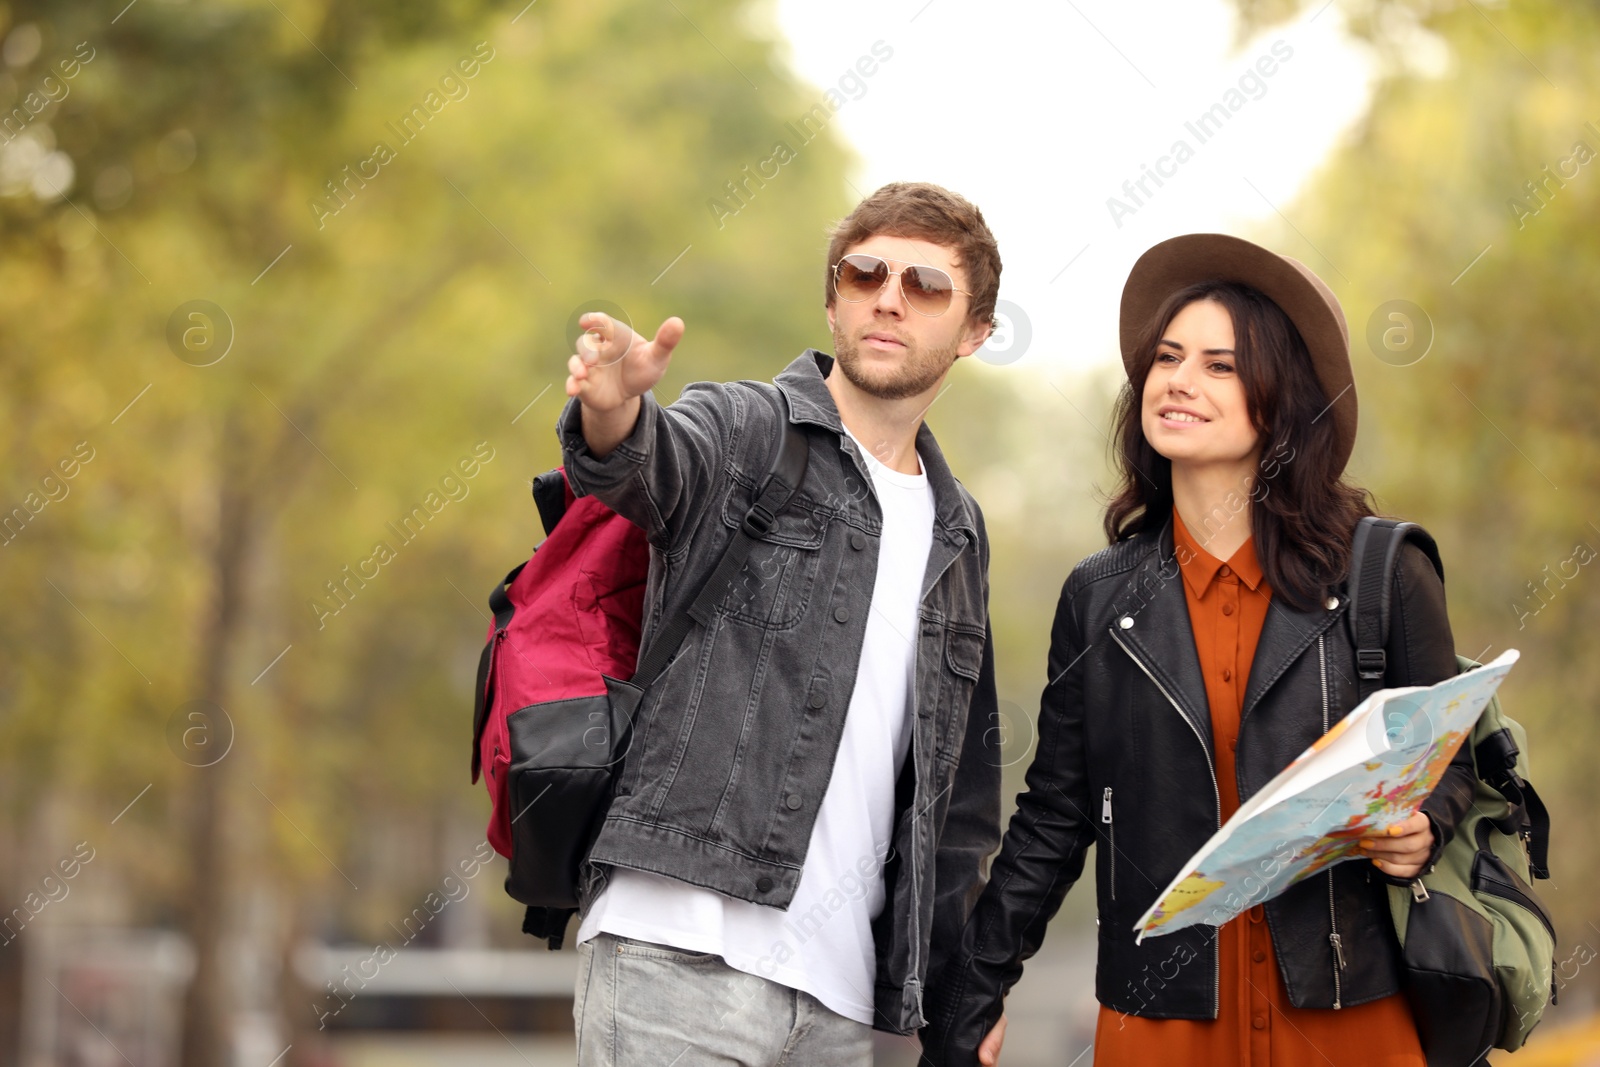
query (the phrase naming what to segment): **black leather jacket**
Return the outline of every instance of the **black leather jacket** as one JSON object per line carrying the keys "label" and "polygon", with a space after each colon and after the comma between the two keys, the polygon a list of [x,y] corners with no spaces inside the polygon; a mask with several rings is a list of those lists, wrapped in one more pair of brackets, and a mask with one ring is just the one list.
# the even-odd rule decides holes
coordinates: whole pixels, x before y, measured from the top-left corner
{"label": "black leather jacket", "polygon": [[[1131,927],[1220,824],[1208,705],[1169,523],[1159,536],[1145,533],[1103,549],[1077,566],[1064,586],[1055,618],[1035,756],[985,891],[930,995],[930,1025],[923,1033],[925,1061],[964,1067],[977,1063],[975,1049],[1002,1013],[1004,994],[1019,978],[1095,842],[1098,924],[1097,999],[1112,1010],[1150,1018],[1213,1019],[1218,1010],[1216,927],[1196,926],[1135,944]],[[1357,703],[1356,674],[1342,588],[1314,611],[1301,613],[1273,597],[1248,680],[1236,755],[1239,796],[1248,799]],[[1387,902],[1387,877],[1366,861],[1343,863],[1294,886],[1264,906],[1289,1000],[1299,1008],[1354,1006],[1402,989],[1401,957]],[[1396,568],[1386,685],[1431,684],[1458,672],[1441,582],[1423,552],[1408,542]],[[1473,769],[1465,745],[1423,808],[1433,821],[1438,853],[1472,800]],[[1102,822],[1104,801],[1114,795],[1114,823]]]}

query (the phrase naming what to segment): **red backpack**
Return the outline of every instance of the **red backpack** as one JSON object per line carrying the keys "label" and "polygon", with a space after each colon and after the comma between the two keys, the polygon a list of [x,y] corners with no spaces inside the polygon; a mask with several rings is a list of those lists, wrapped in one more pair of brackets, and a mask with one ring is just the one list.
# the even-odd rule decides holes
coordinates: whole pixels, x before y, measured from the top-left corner
{"label": "red backpack", "polygon": [[494,616],[480,660],[475,698],[472,781],[482,774],[493,804],[486,837],[495,850],[509,859],[506,892],[529,908],[523,929],[558,948],[568,919],[576,906],[580,866],[600,828],[631,736],[632,719],[646,689],[665,669],[695,621],[705,623],[733,586],[754,543],[766,533],[805,475],[808,446],[803,430],[789,422],[781,394],[770,387],[758,390],[776,409],[787,432],[779,437],[771,470],[719,564],[686,611],[664,620],[642,661],[638,655],[650,550],[643,531],[592,497],[575,497],[560,467],[533,480],[532,493],[547,535],[528,561],[512,570],[489,597]]}

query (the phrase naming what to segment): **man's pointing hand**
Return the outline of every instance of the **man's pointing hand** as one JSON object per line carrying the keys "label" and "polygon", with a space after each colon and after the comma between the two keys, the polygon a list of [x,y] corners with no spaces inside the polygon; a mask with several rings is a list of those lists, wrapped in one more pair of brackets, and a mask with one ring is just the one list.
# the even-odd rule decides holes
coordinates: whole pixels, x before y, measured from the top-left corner
{"label": "man's pointing hand", "polygon": [[578,323],[585,331],[578,339],[575,354],[569,359],[566,391],[569,396],[577,397],[584,408],[596,414],[607,414],[635,406],[631,402],[651,389],[663,376],[673,351],[683,336],[685,324],[677,317],[668,318],[659,328],[653,341],[648,341],[624,324],[603,313],[591,312],[582,316]]}

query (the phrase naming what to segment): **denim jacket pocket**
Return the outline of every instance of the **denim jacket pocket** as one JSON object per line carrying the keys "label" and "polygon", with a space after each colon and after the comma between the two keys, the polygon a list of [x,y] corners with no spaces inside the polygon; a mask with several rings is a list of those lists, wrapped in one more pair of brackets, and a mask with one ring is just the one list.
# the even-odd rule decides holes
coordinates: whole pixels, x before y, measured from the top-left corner
{"label": "denim jacket pocket", "polygon": [[967,717],[981,671],[986,634],[982,629],[974,630],[947,624],[942,668],[939,673],[939,695],[936,706],[944,721],[936,727],[943,739],[942,747],[954,754],[959,754]]}
{"label": "denim jacket pocket", "polygon": [[947,630],[945,651],[946,665],[955,674],[975,684],[979,679],[986,636],[982,628],[974,630],[953,626]]}
{"label": "denim jacket pocket", "polygon": [[[808,606],[819,568],[830,516],[807,507],[798,495],[775,519],[770,529],[759,539],[728,594],[717,607],[719,615],[769,629],[789,629],[798,623]],[[731,530],[740,529],[754,490],[735,482],[723,502],[722,523]]]}

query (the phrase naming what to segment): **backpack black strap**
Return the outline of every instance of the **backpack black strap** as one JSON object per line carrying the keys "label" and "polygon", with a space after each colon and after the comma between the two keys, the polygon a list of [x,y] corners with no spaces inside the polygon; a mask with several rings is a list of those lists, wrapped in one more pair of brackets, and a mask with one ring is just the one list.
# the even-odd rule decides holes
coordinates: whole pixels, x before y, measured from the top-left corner
{"label": "backpack black strap", "polygon": [[1386,649],[1390,626],[1393,577],[1401,546],[1410,539],[1425,551],[1442,581],[1444,574],[1436,543],[1424,529],[1413,523],[1367,516],[1360,521],[1354,534],[1347,589],[1348,609],[1346,620],[1356,657],[1358,700],[1364,700],[1383,686],[1388,667]]}
{"label": "backpack black strap", "polygon": [[1479,775],[1514,807],[1506,824],[1497,823],[1504,833],[1522,836],[1527,843],[1531,873],[1538,879],[1550,878],[1548,863],[1550,819],[1547,808],[1532,784],[1517,773],[1516,764],[1520,751],[1509,729],[1500,729],[1475,745],[1474,755]]}
{"label": "backpack black strap", "polygon": [[[492,655],[496,640],[491,637],[480,654],[474,702],[474,716],[472,758],[472,781],[475,785],[481,773],[481,758],[480,745],[488,714],[488,702],[486,690]],[[527,564],[524,562],[511,570],[491,594],[489,600],[497,633],[504,630],[509,623],[514,612],[507,590]]]}
{"label": "backpack black strap", "polygon": [[[1387,668],[1386,646],[1389,634],[1394,571],[1401,546],[1409,539],[1424,550],[1442,581],[1445,575],[1435,540],[1424,529],[1413,523],[1367,516],[1360,521],[1354,535],[1347,593],[1348,603],[1347,624],[1356,653],[1358,700],[1364,700],[1383,685]],[[1528,844],[1530,867],[1535,878],[1548,879],[1549,813],[1533,786],[1515,772],[1519,751],[1509,730],[1502,729],[1479,743],[1473,753],[1479,776],[1503,796],[1513,808],[1506,820],[1495,821],[1502,831],[1513,836],[1522,836]]]}
{"label": "backpack black strap", "polygon": [[778,438],[767,476],[723,556],[686,611],[665,622],[641,657],[631,683],[642,690],[654,682],[676,653],[694,623],[709,624],[715,605],[727,595],[755,545],[772,527],[776,516],[787,504],[805,477],[809,455],[809,444],[804,431],[790,421],[787,401],[777,389],[771,395],[762,389],[761,394],[774,409],[783,431]]}
{"label": "backpack black strap", "polygon": [[563,469],[557,468],[536,476],[531,483],[531,492],[543,526],[547,536],[552,533],[556,525],[565,512],[567,489]]}

